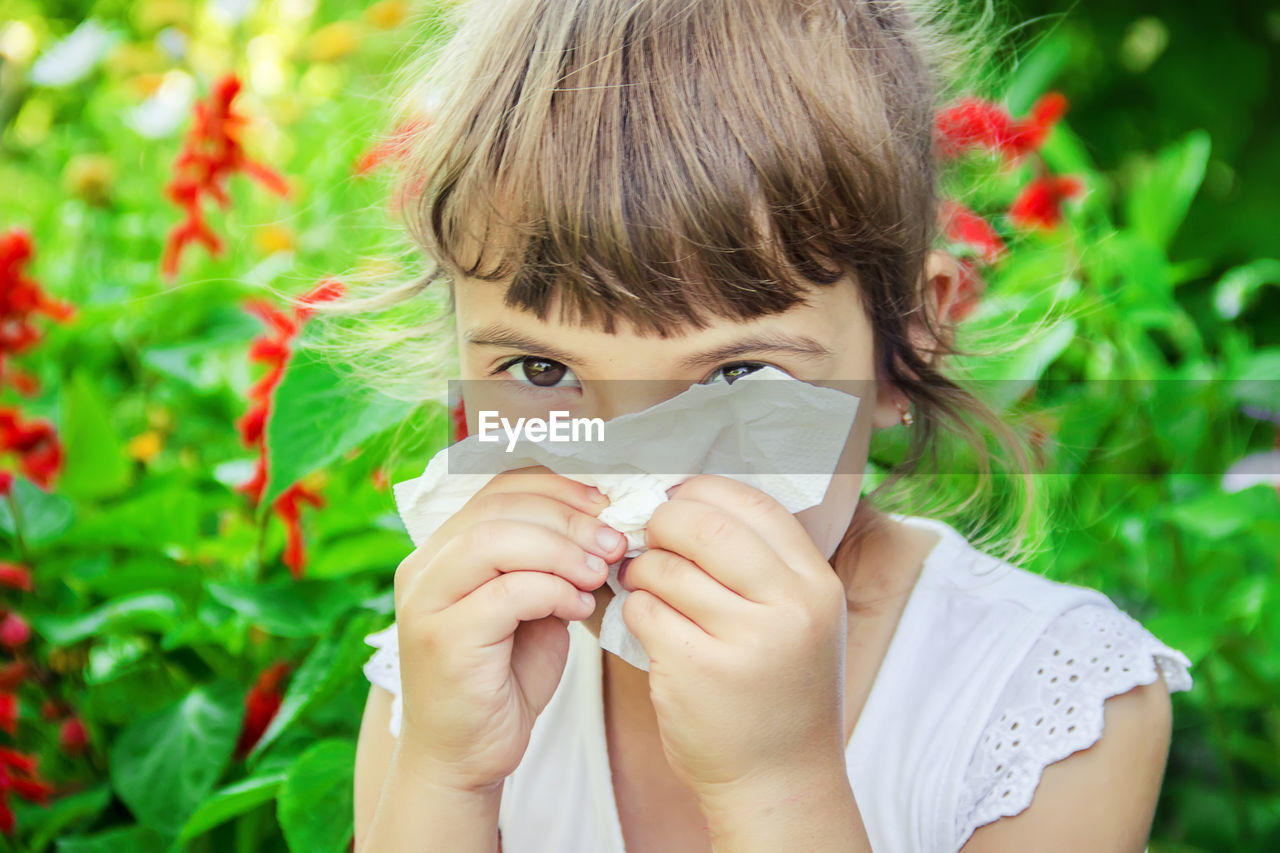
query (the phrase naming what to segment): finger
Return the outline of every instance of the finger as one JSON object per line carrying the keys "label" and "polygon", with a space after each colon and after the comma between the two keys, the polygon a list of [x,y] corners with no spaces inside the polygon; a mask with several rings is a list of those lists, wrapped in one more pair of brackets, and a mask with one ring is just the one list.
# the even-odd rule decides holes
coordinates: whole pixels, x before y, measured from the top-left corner
{"label": "finger", "polygon": [[698,501],[718,508],[734,516],[755,533],[789,566],[798,571],[811,571],[810,566],[820,570],[826,562],[808,533],[792,513],[769,494],[732,478],[710,474],[703,474],[687,480],[672,491],[682,499]]}
{"label": "finger", "polygon": [[545,493],[512,491],[516,485],[535,486],[539,483],[553,491],[559,489],[562,497],[574,498],[573,494],[562,489],[553,481],[528,473],[519,480],[508,479],[493,489],[478,492],[434,534],[406,558],[398,571],[406,584],[411,575],[417,574],[435,559],[439,551],[463,529],[481,520],[508,518],[539,524],[567,536],[585,549],[601,555],[609,564],[619,560],[626,549],[626,539],[621,533],[595,519],[600,508],[586,512]]}
{"label": "finger", "polygon": [[469,645],[490,646],[509,640],[521,623],[553,616],[566,620],[585,620],[594,610],[594,599],[563,579],[547,573],[524,571],[507,573],[493,579],[474,590],[437,616],[444,636],[470,636]]}
{"label": "finger", "polygon": [[584,512],[539,493],[498,491],[478,496],[470,514],[474,523],[486,520],[509,519],[537,524],[564,535],[586,550],[599,555],[609,564],[621,559],[626,550],[627,538],[619,531],[600,521],[592,514]]}
{"label": "finger", "polygon": [[476,522],[444,544],[434,559],[421,571],[410,570],[403,578],[397,568],[394,596],[398,607],[404,602],[411,602],[416,613],[434,613],[453,604],[482,585],[504,573],[526,571],[558,575],[571,584],[587,591],[598,588],[607,577],[608,568],[603,559],[588,552],[563,534],[533,523],[503,519]]}
{"label": "finger", "polygon": [[500,492],[532,492],[544,494],[590,515],[598,515],[601,510],[609,505],[609,499],[596,488],[560,475],[542,465],[504,471],[496,475],[478,491],[478,495]]}
{"label": "finger", "polygon": [[749,623],[750,615],[745,606],[751,604],[718,581],[696,564],[677,553],[659,548],[643,552],[628,563],[621,585],[630,592],[640,589],[651,593],[684,616],[706,633],[723,640],[727,638],[734,627]]}
{"label": "finger", "polygon": [[673,498],[657,506],[644,532],[647,547],[673,551],[692,561],[722,585],[744,598],[757,603],[771,603],[787,598],[795,588],[798,577],[760,536],[731,514],[717,507],[698,501]]}
{"label": "finger", "polygon": [[656,596],[641,588],[628,595],[621,608],[623,621],[639,641],[651,660],[651,670],[658,662],[671,656],[690,657],[698,654],[697,650],[712,638],[688,618]]}

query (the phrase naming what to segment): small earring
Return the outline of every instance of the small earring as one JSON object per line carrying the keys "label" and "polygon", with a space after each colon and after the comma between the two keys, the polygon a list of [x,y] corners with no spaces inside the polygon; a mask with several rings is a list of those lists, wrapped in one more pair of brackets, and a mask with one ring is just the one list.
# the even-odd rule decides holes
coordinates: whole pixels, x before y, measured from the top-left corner
{"label": "small earring", "polygon": [[914,423],[914,418],[908,408],[904,406],[900,407],[901,415],[901,422],[904,426],[909,427]]}

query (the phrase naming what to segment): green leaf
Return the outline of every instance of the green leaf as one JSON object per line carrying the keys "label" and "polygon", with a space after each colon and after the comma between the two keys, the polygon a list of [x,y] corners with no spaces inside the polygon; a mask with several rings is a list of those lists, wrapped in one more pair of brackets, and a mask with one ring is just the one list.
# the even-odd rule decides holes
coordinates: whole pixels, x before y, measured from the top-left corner
{"label": "green leaf", "polygon": [[375,529],[367,529],[359,534],[327,540],[324,547],[310,559],[307,568],[307,575],[312,578],[335,578],[370,572],[380,573],[384,577],[393,573],[394,567],[400,563],[412,547],[411,543],[406,543],[404,532]]}
{"label": "green leaf", "polygon": [[369,648],[362,639],[370,633],[375,614],[358,612],[347,624],[341,634],[330,633],[322,636],[290,681],[279,708],[246,760],[252,766],[267,747],[312,705],[325,699],[360,672],[360,666],[367,657]]}
{"label": "green leaf", "polygon": [[1127,221],[1155,245],[1166,248],[1186,215],[1187,211],[1203,180],[1209,158],[1211,145],[1209,134],[1202,130],[1196,130],[1139,165],[1135,179],[1126,200]]}
{"label": "green leaf", "polygon": [[1236,403],[1280,412],[1280,346],[1252,351],[1232,365],[1230,391],[1231,396]]}
{"label": "green leaf", "polygon": [[114,728],[126,725],[141,714],[161,709],[185,694],[184,684],[175,680],[173,663],[152,652],[140,658],[132,664],[115,672],[110,680],[92,684],[79,708],[86,718]]}
{"label": "green leaf", "polygon": [[1067,347],[1075,337],[1077,325],[1076,320],[1068,318],[1055,323],[1027,345],[1016,348],[1013,352],[975,358],[955,359],[964,376],[977,385],[986,386],[982,397],[1000,411],[1006,410],[1029,389],[1034,386],[1046,369]]}
{"label": "green leaf", "polygon": [[1017,117],[1023,116],[1030,108],[1036,99],[1048,90],[1059,77],[1069,57],[1071,50],[1071,39],[1068,33],[1061,30],[1055,30],[1046,34],[1018,64],[1009,76],[1009,80],[1003,100],[1011,114]]}
{"label": "green leaf", "polygon": [[131,546],[143,549],[159,550],[171,544],[187,549],[194,547],[199,534],[200,496],[188,485],[169,480],[163,483],[150,482],[146,491],[102,509],[83,513],[75,527],[68,531],[64,539],[81,545]]}
{"label": "green leaf", "polygon": [[159,347],[146,350],[142,356],[144,364],[159,372],[188,384],[198,391],[208,392],[216,390],[227,384],[228,377],[243,369],[245,357],[243,347],[212,349],[207,341],[167,347]]}
{"label": "green leaf", "polygon": [[294,353],[274,393],[273,404],[266,428],[268,463],[268,481],[259,508],[269,507],[280,494],[307,474],[331,462],[369,438],[400,423],[417,404],[394,399],[367,388],[358,388],[311,349],[301,348]]}
{"label": "green leaf", "polygon": [[74,498],[94,498],[120,493],[129,483],[131,472],[129,462],[111,419],[109,407],[98,385],[86,370],[78,370],[62,388],[60,404],[62,413],[60,439],[66,449],[65,466],[58,480],[58,491]]}
{"label": "green leaf", "polygon": [[[60,495],[44,491],[21,475],[15,475],[13,481],[13,497],[17,504],[23,539],[29,545],[33,546],[56,540],[71,524],[75,515],[72,503]],[[0,529],[12,536],[15,531],[15,523],[8,500],[0,500]]]}
{"label": "green leaf", "polygon": [[[1146,617],[1142,622],[1145,628],[1165,644],[1184,653],[1191,662],[1190,672],[1194,681],[1197,674],[1196,665],[1212,651],[1215,643],[1213,637],[1204,630],[1202,616],[1181,613],[1174,610],[1160,610]],[[1193,688],[1199,689],[1201,685],[1193,683]]]}
{"label": "green leaf", "polygon": [[1119,231],[1098,247],[1098,251],[1107,256],[1114,277],[1109,283],[1114,292],[1116,303],[1125,313],[1126,320],[1142,327],[1168,325],[1163,318],[1177,309],[1170,298],[1173,286],[1168,271],[1167,258],[1161,247],[1154,245],[1143,235],[1134,231]]}
{"label": "green leaf", "polygon": [[243,779],[219,790],[205,800],[187,822],[179,836],[179,841],[187,841],[232,818],[250,811],[265,802],[274,798],[285,778],[285,773],[282,771]]}
{"label": "green leaf", "polygon": [[290,850],[299,853],[338,853],[347,850],[353,834],[353,786],[355,750],[350,740],[327,740],[316,744],[301,755],[288,771],[278,797],[277,811],[281,828]]}
{"label": "green leaf", "polygon": [[222,582],[210,582],[205,587],[213,598],[231,608],[244,618],[277,636],[298,638],[315,636],[325,633],[341,614],[373,590],[371,582],[355,584],[348,580],[294,580],[290,578],[280,578],[269,582],[250,584],[237,584]]}
{"label": "green leaf", "polygon": [[1244,265],[1235,267],[1229,270],[1219,279],[1214,290],[1214,307],[1223,319],[1232,320],[1239,316],[1257,291],[1267,285],[1280,285],[1280,260],[1272,258],[1256,260]]}
{"label": "green leaf", "polygon": [[111,801],[111,786],[105,781],[100,781],[91,788],[51,799],[46,807],[13,798],[9,799],[19,826],[37,826],[27,843],[30,850],[44,850],[56,837],[64,835],[71,826],[78,822],[103,812]]}
{"label": "green leaf", "polygon": [[141,352],[141,361],[149,367],[204,391],[214,390],[227,384],[228,377],[245,367],[245,346],[260,329],[261,324],[244,310],[225,306],[215,306],[207,309],[202,315],[206,319],[199,330],[186,336],[195,340],[174,345],[149,347]]}
{"label": "green leaf", "polygon": [[153,591],[117,598],[87,613],[71,615],[49,614],[31,614],[30,619],[34,630],[54,645],[70,645],[88,637],[110,632],[133,631],[141,630],[162,633],[171,629],[181,620],[183,611],[182,603],[175,595],[166,592]]}
{"label": "green leaf", "polygon": [[133,670],[135,665],[153,651],[153,646],[141,637],[133,636],[109,636],[97,638],[89,650],[87,665],[84,670],[84,680],[87,685],[106,683]]}
{"label": "green leaf", "polygon": [[176,835],[213,788],[231,756],[240,729],[245,689],[231,682],[221,681],[200,686],[176,703],[146,715],[126,727],[110,747],[109,772],[116,791],[140,822],[169,835]]}
{"label": "green leaf", "polygon": [[174,593],[186,601],[197,601],[202,591],[202,572],[193,570],[192,566],[172,560],[162,554],[134,553],[113,562],[109,554],[94,551],[79,560],[69,574],[73,575],[79,587],[88,595],[104,598],[121,597],[140,592],[159,590]]}
{"label": "green leaf", "polygon": [[57,853],[137,853],[141,851],[156,853],[173,849],[167,837],[146,826],[132,826],[108,830],[89,837],[59,839],[56,848]]}
{"label": "green leaf", "polygon": [[1272,581],[1267,575],[1254,574],[1237,579],[1227,592],[1221,610],[1222,615],[1228,619],[1240,620],[1240,629],[1243,633],[1250,634],[1255,630]]}
{"label": "green leaf", "polygon": [[1253,532],[1258,522],[1263,519],[1280,517],[1280,509],[1273,490],[1251,488],[1228,494],[1216,489],[1207,490],[1192,500],[1174,504],[1163,509],[1161,515],[1185,531],[1215,541]]}
{"label": "green leaf", "polygon": [[[1096,165],[1093,161],[1088,143],[1068,127],[1060,122],[1051,131],[1040,148],[1039,152],[1050,172],[1056,174],[1075,174],[1084,177],[1096,173]],[[1090,192],[1078,203],[1086,205],[1102,202],[1106,185],[1102,184],[1096,192],[1090,186]]]}

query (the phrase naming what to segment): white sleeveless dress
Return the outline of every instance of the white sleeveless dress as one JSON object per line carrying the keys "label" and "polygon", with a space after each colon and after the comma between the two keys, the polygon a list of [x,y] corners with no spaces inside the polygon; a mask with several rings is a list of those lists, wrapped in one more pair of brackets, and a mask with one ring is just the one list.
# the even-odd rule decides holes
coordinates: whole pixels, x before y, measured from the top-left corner
{"label": "white sleeveless dress", "polygon": [[[956,529],[937,519],[895,515],[894,519],[941,533],[941,540],[927,556],[855,728],[846,754],[851,784],[873,849],[879,853],[936,853],[959,850],[977,827],[1023,811],[1031,802],[1044,767],[1096,742],[1102,734],[1104,700],[1156,679],[1158,668],[1172,693],[1191,689],[1190,659],[1161,642],[1098,590],[1053,581],[975,550]],[[605,739],[601,648],[580,622],[570,622],[570,651],[562,681],[533,727],[529,749],[503,788],[499,818],[504,853],[625,853]],[[394,693],[390,729],[398,736],[401,708],[395,623],[365,638],[377,650],[363,668],[368,680]]]}

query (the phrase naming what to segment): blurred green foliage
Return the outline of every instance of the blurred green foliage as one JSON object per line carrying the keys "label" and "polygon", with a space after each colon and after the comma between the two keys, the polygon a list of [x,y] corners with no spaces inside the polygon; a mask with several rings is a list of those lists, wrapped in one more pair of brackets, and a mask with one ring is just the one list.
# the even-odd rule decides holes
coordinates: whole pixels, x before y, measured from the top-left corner
{"label": "blurred green foliage", "polygon": [[[237,23],[217,18],[208,3],[7,1],[0,25],[0,230],[22,226],[36,237],[30,274],[81,312],[69,325],[44,324],[45,340],[20,364],[41,383],[33,398],[3,389],[5,403],[54,423],[67,448],[65,470],[47,494],[19,475],[11,502],[0,502],[0,558],[32,567],[34,590],[2,592],[34,629],[25,653],[42,676],[24,683],[15,747],[41,756],[41,773],[62,791],[47,808],[10,797],[17,821],[12,850],[347,850],[355,734],[367,692],[364,636],[390,622],[392,569],[411,549],[385,484],[414,476],[446,438],[442,407],[358,396],[324,361],[295,356],[279,385],[267,434],[273,468],[270,495],[304,479],[329,499],[302,514],[308,556],[305,578],[293,579],[281,561],[286,532],[236,490],[252,475],[254,458],[235,430],[259,372],[246,355],[263,326],[242,306],[266,284],[293,292],[357,266],[387,245],[386,183],[351,170],[376,135],[388,78],[407,48],[409,3],[264,2]],[[1015,16],[1043,34],[1010,76],[1005,101],[1016,116],[1046,90],[1064,91],[1072,105],[1041,151],[1053,172],[1081,176],[1089,191],[1057,232],[1029,235],[990,276],[991,293],[965,325],[975,335],[1013,323],[1048,321],[1049,332],[1007,358],[964,364],[1010,413],[1041,425],[1054,515],[1043,526],[1047,544],[1027,567],[1058,580],[1099,588],[1164,641],[1193,659],[1194,690],[1174,695],[1174,742],[1150,847],[1152,853],[1273,850],[1280,846],[1280,615],[1280,502],[1271,486],[1224,492],[1220,475],[1239,458],[1274,447],[1276,426],[1241,409],[1279,408],[1280,341],[1274,189],[1280,184],[1276,66],[1280,13],[1262,2],[1215,8],[1090,1],[1064,10],[1023,0]],[[296,195],[282,200],[235,176],[229,209],[210,216],[231,247],[223,258],[192,250],[173,285],[159,279],[160,248],[180,213],[163,195],[189,110],[166,132],[140,133],[138,109],[166,86],[200,95],[226,69],[242,74],[251,154],[286,175]],[[120,35],[118,43],[80,79],[65,85],[28,84],[29,64],[90,15]],[[269,724],[243,756],[236,750],[254,680],[278,661],[291,666]],[[1026,169],[994,177],[977,162],[950,187],[978,211],[1001,210],[1027,177]],[[57,726],[34,710],[50,696],[85,722],[90,748],[77,757],[57,749]],[[902,448],[891,430],[873,444],[873,461],[888,466]],[[404,464],[388,460],[398,426],[414,424]]]}

